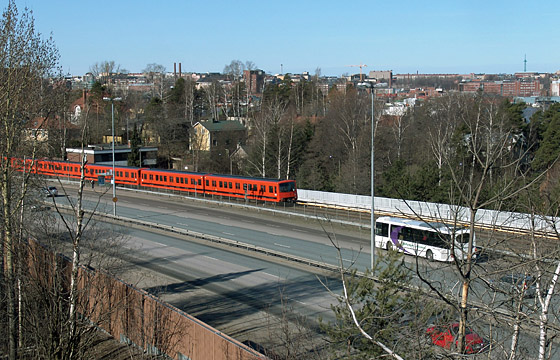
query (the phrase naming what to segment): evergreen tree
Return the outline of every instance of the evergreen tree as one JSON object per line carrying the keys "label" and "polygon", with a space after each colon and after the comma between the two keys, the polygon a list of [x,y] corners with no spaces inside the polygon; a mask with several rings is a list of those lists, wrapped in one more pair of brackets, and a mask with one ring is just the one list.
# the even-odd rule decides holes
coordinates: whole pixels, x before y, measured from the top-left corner
{"label": "evergreen tree", "polygon": [[534,160],[532,164],[533,169],[537,171],[546,169],[549,166],[557,159],[560,154],[560,107],[556,106],[557,107],[551,107],[548,112],[545,113],[542,123],[545,129],[542,133],[542,140],[539,145],[538,149],[535,154]]}
{"label": "evergreen tree", "polygon": [[140,152],[140,147],[141,141],[136,126],[134,126],[130,144],[131,151],[128,157],[128,158],[127,162],[128,166],[136,167],[140,167],[141,165]]}
{"label": "evergreen tree", "polygon": [[[403,289],[409,288],[412,273],[404,264],[403,254],[395,251],[390,251],[385,255],[381,254],[373,271],[368,269],[364,276],[358,276],[356,270],[352,270],[348,276],[344,276],[347,294],[338,297],[338,304],[330,306],[335,315],[336,321],[327,323],[320,319],[320,327],[327,335],[333,351],[339,359],[369,359],[388,354],[379,346],[378,342],[399,353],[405,354],[409,353],[411,347],[418,347],[418,342],[413,341],[409,322],[416,324],[417,317],[424,317],[427,313],[418,313],[417,308],[417,295],[403,292]],[[366,338],[358,329],[353,319],[353,315],[349,309],[350,305],[361,328],[372,337],[373,341]],[[377,274],[377,279],[373,278],[372,274]]]}

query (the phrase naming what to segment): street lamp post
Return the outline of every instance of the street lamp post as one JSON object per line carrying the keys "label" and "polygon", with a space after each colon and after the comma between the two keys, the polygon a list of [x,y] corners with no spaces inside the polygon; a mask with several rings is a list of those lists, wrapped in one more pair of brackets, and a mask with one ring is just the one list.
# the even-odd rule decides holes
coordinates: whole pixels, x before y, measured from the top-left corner
{"label": "street lamp post", "polygon": [[116,216],[116,204],[117,200],[116,193],[115,170],[115,145],[114,110],[114,102],[123,100],[119,97],[104,97],[103,100],[106,101],[111,101],[112,129],[112,174],[111,178],[112,184],[112,192],[113,212],[113,216]]}
{"label": "street lamp post", "polygon": [[374,139],[375,123],[374,106],[374,102],[375,92],[374,87],[371,87],[371,267],[372,271],[375,264],[375,259],[376,255],[375,250],[376,250],[375,243],[375,226],[374,203]]}

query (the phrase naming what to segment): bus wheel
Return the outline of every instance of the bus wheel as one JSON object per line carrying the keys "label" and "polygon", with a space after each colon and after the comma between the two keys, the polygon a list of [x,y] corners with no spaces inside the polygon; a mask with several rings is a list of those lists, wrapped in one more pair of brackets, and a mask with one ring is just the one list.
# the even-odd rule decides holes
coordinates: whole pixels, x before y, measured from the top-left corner
{"label": "bus wheel", "polygon": [[426,258],[430,261],[433,261],[433,252],[431,250],[427,250],[426,254]]}
{"label": "bus wheel", "polygon": [[392,245],[390,241],[389,240],[386,244],[386,250],[388,251],[392,249]]}

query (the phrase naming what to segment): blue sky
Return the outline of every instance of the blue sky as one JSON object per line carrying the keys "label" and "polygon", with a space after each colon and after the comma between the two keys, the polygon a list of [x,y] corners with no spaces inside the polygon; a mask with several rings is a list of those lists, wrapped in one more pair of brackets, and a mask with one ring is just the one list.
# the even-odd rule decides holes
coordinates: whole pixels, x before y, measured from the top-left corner
{"label": "blue sky", "polygon": [[[515,0],[377,1],[284,0],[280,1],[217,0],[15,0],[19,10],[27,7],[33,11],[37,31],[47,36],[51,33],[60,52],[60,64],[64,72],[78,75],[85,74],[94,63],[109,60],[132,72],[141,72],[150,62],[164,65],[168,71],[173,71],[173,63],[181,63],[183,72],[221,72],[232,60],[251,61],[259,68],[273,74],[282,72],[299,73],[307,71],[314,74],[318,67],[323,75],[359,74],[359,68],[348,65],[366,64],[364,72],[375,70],[391,70],[395,73],[511,73],[523,71],[523,58],[527,56],[527,71],[554,72],[560,70],[560,54],[558,22],[560,18],[560,4],[557,0],[521,1]],[[4,10],[9,1],[2,0]]]}

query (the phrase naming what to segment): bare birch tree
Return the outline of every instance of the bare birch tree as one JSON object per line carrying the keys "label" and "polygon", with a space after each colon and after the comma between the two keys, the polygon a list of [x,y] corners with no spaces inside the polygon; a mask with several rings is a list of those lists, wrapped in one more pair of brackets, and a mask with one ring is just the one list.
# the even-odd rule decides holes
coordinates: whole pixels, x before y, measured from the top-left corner
{"label": "bare birch tree", "polygon": [[280,122],[286,111],[286,104],[276,98],[265,103],[257,117],[252,120],[253,136],[253,140],[255,147],[254,153],[257,160],[251,163],[252,167],[263,177],[267,177],[267,170],[269,165],[267,159],[271,156],[270,152],[274,153],[276,173],[279,175],[281,166],[281,156],[279,155],[282,141],[278,141],[279,146],[275,149],[269,149],[272,142],[271,138],[273,135],[273,129],[277,129]]}
{"label": "bare birch tree", "polygon": [[48,88],[47,80],[53,76],[58,57],[52,38],[45,40],[36,32],[31,12],[26,9],[20,15],[14,1],[10,0],[2,15],[0,35],[0,120],[1,124],[0,149],[0,186],[2,206],[2,246],[3,264],[2,268],[7,292],[8,339],[9,359],[16,359],[18,355],[17,314],[17,304],[15,296],[15,272],[16,268],[15,249],[18,233],[14,227],[23,202],[23,196],[14,193],[14,181],[18,181],[9,160],[16,156],[23,157],[25,146],[29,144],[23,140],[24,130],[31,121],[40,116],[46,117],[52,114],[44,105],[42,96]]}
{"label": "bare birch tree", "polygon": [[[469,297],[471,290],[475,252],[474,239],[477,223],[477,214],[480,209],[491,208],[498,210],[502,209],[505,203],[515,198],[532,183],[525,178],[524,154],[513,150],[519,145],[516,141],[519,129],[500,107],[499,99],[484,97],[480,95],[462,95],[455,100],[462,103],[456,107],[457,111],[450,112],[446,115],[453,118],[449,121],[456,124],[455,132],[443,132],[449,138],[439,145],[454,143],[455,147],[451,150],[446,146],[434,146],[438,157],[447,168],[451,177],[450,203],[467,209],[468,226],[470,234],[464,259],[454,257],[454,267],[460,279],[460,297],[458,305],[451,299],[445,300],[455,307],[460,316],[459,324],[458,349],[462,354],[465,350],[465,336],[469,317]],[[421,276],[423,281],[430,283],[427,279]],[[456,222],[458,218],[446,220]],[[445,297],[442,293],[436,291],[441,297]],[[433,134],[432,139],[439,135]]]}

